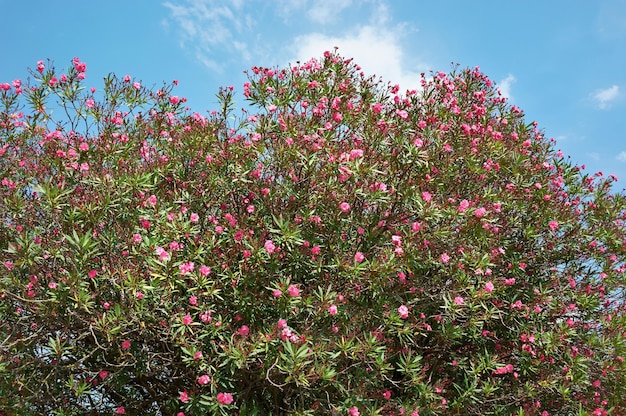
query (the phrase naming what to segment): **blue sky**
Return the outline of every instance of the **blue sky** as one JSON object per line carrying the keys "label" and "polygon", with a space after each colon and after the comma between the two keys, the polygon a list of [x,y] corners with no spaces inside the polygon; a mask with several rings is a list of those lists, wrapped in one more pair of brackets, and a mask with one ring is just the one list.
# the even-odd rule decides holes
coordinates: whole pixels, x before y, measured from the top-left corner
{"label": "blue sky", "polygon": [[453,62],[465,67],[479,66],[526,115],[528,121],[536,120],[547,136],[556,138],[559,148],[577,164],[585,164],[590,174],[599,170],[621,177],[616,189],[626,188],[626,0],[431,1],[409,0],[276,0],[271,2],[251,0],[133,0],[80,1],[0,0],[0,37],[3,41],[3,51],[0,57],[0,83],[27,76],[26,67],[35,68],[37,60],[51,58],[59,69],[68,67],[74,56],[87,63],[87,85],[99,88],[108,72],[136,77],[145,85],[160,85],[164,81],[179,80],[178,95],[186,97],[192,110],[204,112],[215,108],[215,94],[220,86],[234,85],[238,92],[246,79],[243,71],[253,66],[281,66],[315,57],[336,46],[344,56],[355,58],[365,71],[407,88],[416,86],[419,72],[434,70],[450,71]]}

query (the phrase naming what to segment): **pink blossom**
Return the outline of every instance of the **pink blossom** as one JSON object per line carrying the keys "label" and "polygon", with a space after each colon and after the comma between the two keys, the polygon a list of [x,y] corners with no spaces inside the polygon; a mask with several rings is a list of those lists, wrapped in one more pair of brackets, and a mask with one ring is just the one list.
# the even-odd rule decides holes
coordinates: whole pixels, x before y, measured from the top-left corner
{"label": "pink blossom", "polygon": [[401,318],[404,319],[408,318],[408,315],[409,311],[407,307],[404,304],[399,307],[398,308],[397,310],[400,315]]}
{"label": "pink blossom", "polygon": [[197,380],[198,384],[202,385],[206,385],[206,384],[210,383],[210,378],[207,374],[200,376]]}
{"label": "pink blossom", "polygon": [[88,277],[92,279],[96,277],[97,273],[97,271],[92,269],[88,273]]}
{"label": "pink blossom", "polygon": [[448,263],[450,259],[449,255],[446,253],[442,253],[440,257],[441,261],[444,263]]}
{"label": "pink blossom", "polygon": [[406,119],[408,118],[408,114],[407,111],[398,109],[397,108],[396,113],[401,119]]}
{"label": "pink blossom", "polygon": [[430,202],[432,198],[432,195],[428,192],[422,192],[421,195],[422,195],[422,199],[426,202]]}
{"label": "pink blossom", "polygon": [[348,410],[348,416],[360,416],[360,413],[357,407],[353,407]]}
{"label": "pink blossom", "polygon": [[49,282],[48,285],[49,288],[54,290],[55,289],[57,288],[57,284],[54,282]]}
{"label": "pink blossom", "polygon": [[349,212],[351,207],[350,206],[347,202],[343,202],[339,204],[339,207],[342,212],[345,213]]}
{"label": "pink blossom", "polygon": [[124,340],[123,342],[122,340],[121,346],[123,350],[128,350],[131,346],[131,342],[128,340]]}
{"label": "pink blossom", "polygon": [[392,392],[390,390],[386,390],[382,395],[384,399],[389,400],[391,398]]}
{"label": "pink blossom", "polygon": [[138,244],[142,242],[142,236],[139,234],[134,234],[132,237],[133,242],[136,244]]}
{"label": "pink blossom", "polygon": [[485,290],[487,293],[491,293],[494,289],[494,286],[492,282],[490,281],[488,281],[485,285]]}
{"label": "pink blossom", "polygon": [[559,225],[558,221],[557,221],[554,220],[549,222],[549,227],[551,231],[554,231],[558,229]]}
{"label": "pink blossom", "polygon": [[101,370],[98,374],[98,375],[102,381],[108,377],[108,372],[104,370]]}
{"label": "pink blossom", "polygon": [[287,290],[290,296],[295,297],[300,296],[300,290],[297,286],[293,285],[290,285]]}
{"label": "pink blossom", "polygon": [[193,322],[193,318],[189,315],[188,314],[183,317],[182,321],[184,325],[189,325]]}
{"label": "pink blossom", "polygon": [[411,226],[412,230],[412,231],[417,232],[421,229],[421,223],[419,222],[413,222]]}
{"label": "pink blossom", "polygon": [[197,306],[198,302],[198,298],[195,296],[191,296],[189,299],[189,301],[190,305],[195,306]]}
{"label": "pink blossom", "polygon": [[336,305],[333,304],[328,307],[328,310],[329,314],[333,316],[337,314],[338,310]]}
{"label": "pink blossom", "polygon": [[279,319],[277,323],[277,325],[278,329],[282,329],[287,327],[287,321],[284,319]]}
{"label": "pink blossom", "polygon": [[272,293],[274,297],[276,297],[277,298],[282,296],[282,291],[279,289],[274,289]]}
{"label": "pink blossom", "polygon": [[362,252],[356,252],[354,256],[354,260],[355,262],[360,263],[364,261],[365,259],[365,257]]}
{"label": "pink blossom", "polygon": [[169,99],[170,103],[173,105],[175,105],[179,103],[180,99],[178,96],[171,96]]}
{"label": "pink blossom", "polygon": [[223,393],[221,392],[217,394],[217,401],[222,405],[228,405],[232,403],[233,401],[233,397],[231,393]]}
{"label": "pink blossom", "polygon": [[456,305],[461,305],[465,302],[464,301],[463,297],[458,296],[454,298],[454,301]]}
{"label": "pink blossom", "polygon": [[311,253],[314,255],[319,255],[321,251],[321,250],[320,246],[316,245],[311,248]]}
{"label": "pink blossom", "polygon": [[204,265],[200,267],[199,271],[201,275],[205,277],[209,274],[211,273],[211,268],[205,265]]}
{"label": "pink blossom", "polygon": [[189,397],[187,392],[185,391],[179,393],[179,398],[181,402],[186,403],[189,401]]}
{"label": "pink blossom", "polygon": [[459,205],[459,212],[463,213],[463,211],[464,213],[469,206],[469,202],[465,199],[461,201]]}
{"label": "pink blossom", "polygon": [[486,209],[482,207],[479,207],[481,208],[477,208],[474,212],[474,215],[478,218],[482,218],[486,213]]}
{"label": "pink blossom", "polygon": [[141,291],[137,291],[135,294],[136,298],[139,299],[143,299],[144,295]]}
{"label": "pink blossom", "polygon": [[268,254],[272,254],[275,252],[276,248],[272,240],[267,240],[266,242],[265,240],[264,247],[265,249]]}
{"label": "pink blossom", "polygon": [[13,262],[9,261],[7,261],[4,263],[5,267],[9,270],[12,270],[13,268]]}
{"label": "pink blossom", "polygon": [[196,213],[192,213],[190,216],[190,221],[193,223],[197,223],[199,220],[199,215]]}
{"label": "pink blossom", "polygon": [[126,412],[125,413],[125,408],[123,406],[119,406],[121,407],[116,408],[116,414],[125,414]]}
{"label": "pink blossom", "polygon": [[249,328],[247,325],[243,325],[238,329],[237,333],[242,336],[247,336],[249,333]]}
{"label": "pink blossom", "polygon": [[179,267],[180,272],[181,276],[183,276],[193,271],[194,269],[194,263],[190,261],[190,262],[180,264]]}

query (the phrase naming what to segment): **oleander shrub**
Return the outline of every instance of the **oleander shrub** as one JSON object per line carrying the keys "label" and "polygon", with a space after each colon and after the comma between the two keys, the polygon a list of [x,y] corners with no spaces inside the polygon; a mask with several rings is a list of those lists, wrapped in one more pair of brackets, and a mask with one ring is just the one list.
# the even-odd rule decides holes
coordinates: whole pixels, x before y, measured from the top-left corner
{"label": "oleander shrub", "polygon": [[75,58],[66,72],[57,71],[51,62],[39,62],[27,80],[0,84],[0,410],[5,415],[230,415],[624,415],[626,391],[624,288],[625,257],[624,195],[611,189],[616,177],[588,174],[568,161],[518,107],[508,104],[491,81],[476,68],[423,75],[418,89],[403,91],[372,76],[335,51],[283,70],[253,67],[243,88],[246,108],[237,109],[233,87],[219,89],[219,107],[204,116],[187,108],[172,84],[149,88],[134,78],[111,75],[93,89],[85,84],[86,65]]}

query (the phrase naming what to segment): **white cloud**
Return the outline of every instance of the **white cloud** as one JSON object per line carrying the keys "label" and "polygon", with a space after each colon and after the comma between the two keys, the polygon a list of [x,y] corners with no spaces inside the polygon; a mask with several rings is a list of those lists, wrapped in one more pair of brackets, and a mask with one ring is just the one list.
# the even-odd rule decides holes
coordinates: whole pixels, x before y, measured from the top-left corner
{"label": "white cloud", "polygon": [[626,151],[621,151],[616,157],[617,160],[624,162],[626,162]]}
{"label": "white cloud", "polygon": [[516,78],[511,74],[508,74],[506,78],[500,81],[498,84],[499,89],[503,97],[507,98],[510,100],[512,100],[511,90],[512,84],[516,82]]}
{"label": "white cloud", "polygon": [[599,108],[604,110],[610,108],[613,101],[618,98],[619,94],[619,85],[614,85],[608,88],[599,90],[591,96],[596,102]]}
{"label": "white cloud", "polygon": [[[420,78],[420,73],[428,69],[428,65],[420,64],[414,64],[413,68],[408,67],[409,61],[401,46],[401,40],[403,32],[400,27],[390,29],[378,24],[371,24],[355,28],[343,36],[331,36],[320,33],[312,33],[296,37],[293,42],[295,55],[290,62],[306,61],[313,57],[320,57],[324,51],[331,50],[336,46],[342,56],[354,58],[355,63],[361,66],[365,74],[380,76],[387,82],[400,85],[403,90],[419,88]],[[386,19],[385,15],[378,18]]]}

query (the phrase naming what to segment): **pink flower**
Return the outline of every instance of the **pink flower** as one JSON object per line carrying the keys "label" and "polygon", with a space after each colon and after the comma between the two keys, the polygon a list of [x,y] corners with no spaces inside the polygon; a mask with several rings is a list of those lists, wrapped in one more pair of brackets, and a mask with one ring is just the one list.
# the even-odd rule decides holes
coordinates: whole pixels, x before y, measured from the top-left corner
{"label": "pink flower", "polygon": [[554,220],[549,222],[549,227],[551,231],[554,231],[558,229],[559,225],[558,221],[557,221]]}
{"label": "pink flower", "polygon": [[396,114],[402,119],[406,119],[408,118],[408,114],[407,111],[403,110],[396,109]]}
{"label": "pink flower", "polygon": [[197,380],[197,382],[201,385],[205,385],[209,383],[210,382],[210,378],[207,374],[200,376]]}
{"label": "pink flower", "polygon": [[175,105],[179,103],[180,99],[178,96],[171,96],[169,99],[170,103],[173,105]]}
{"label": "pink flower", "polygon": [[449,255],[447,253],[443,253],[440,258],[443,263],[448,263],[450,259]]}
{"label": "pink flower", "polygon": [[491,293],[494,289],[494,286],[492,282],[490,281],[488,281],[485,285],[485,290],[487,293]]}
{"label": "pink flower", "polygon": [[13,262],[9,261],[7,261],[4,263],[5,267],[9,270],[12,270],[13,268]]}
{"label": "pink flower", "polygon": [[329,314],[334,316],[335,315],[336,315],[338,311],[337,306],[333,304],[334,305],[330,305],[328,309]]}
{"label": "pink flower", "polygon": [[299,296],[300,294],[300,290],[297,286],[291,285],[290,285],[287,290],[290,296],[295,297]]}
{"label": "pink flower", "polygon": [[267,240],[264,245],[264,247],[266,251],[268,254],[272,254],[275,252],[276,248],[272,240]]}
{"label": "pink flower", "polygon": [[186,403],[189,401],[189,397],[187,392],[185,391],[179,393],[179,398],[181,402]]}
{"label": "pink flower", "polygon": [[320,254],[321,250],[320,246],[316,245],[311,248],[311,252],[313,255],[317,255]]}
{"label": "pink flower", "polygon": [[55,289],[57,288],[57,284],[54,282],[49,282],[48,286],[49,288],[54,290]]}
{"label": "pink flower", "polygon": [[121,344],[121,346],[123,350],[128,350],[131,346],[131,342],[128,340],[124,340]]}
{"label": "pink flower", "polygon": [[358,263],[360,263],[364,261],[365,260],[365,256],[360,252],[356,252],[354,256],[354,261]]}
{"label": "pink flower", "polygon": [[200,274],[205,277],[212,272],[211,271],[210,267],[203,265],[199,270]]}
{"label": "pink flower", "polygon": [[98,374],[101,379],[102,380],[106,379],[108,376],[108,372],[104,370],[101,370]]}
{"label": "pink flower", "polygon": [[463,212],[467,211],[466,210],[469,206],[469,202],[465,199],[463,200],[462,200],[459,206],[459,212],[463,213]]}
{"label": "pink flower", "polygon": [[223,393],[221,392],[217,394],[217,401],[222,405],[228,405],[232,403],[233,401],[233,397],[231,393]]}
{"label": "pink flower", "polygon": [[486,209],[482,207],[481,208],[477,208],[474,212],[474,215],[478,218],[482,218],[486,213]]}
{"label": "pink flower", "polygon": [[357,407],[353,407],[348,410],[348,416],[360,416],[360,413]]}
{"label": "pink flower", "polygon": [[142,239],[142,236],[139,234],[134,234],[132,238],[132,239],[135,244],[137,244],[141,243]]}
{"label": "pink flower", "polygon": [[203,355],[202,351],[197,351],[196,353],[195,351],[193,358],[194,360],[198,360],[202,358],[203,356]]}
{"label": "pink flower", "polygon": [[282,291],[279,289],[274,289],[272,293],[274,297],[276,297],[277,298],[282,296]]}
{"label": "pink flower", "polygon": [[242,336],[247,336],[249,333],[249,327],[245,325],[243,325],[238,329],[237,333]]}
{"label": "pink flower", "polygon": [[339,207],[342,212],[345,213],[349,212],[351,207],[350,206],[347,202],[343,202],[339,204]]}
{"label": "pink flower", "polygon": [[199,215],[196,213],[192,213],[190,216],[190,221],[194,223],[197,223],[199,220]]}
{"label": "pink flower", "polygon": [[383,398],[387,400],[391,398],[392,392],[390,390],[386,390],[383,394]]}
{"label": "pink flower", "polygon": [[454,301],[456,305],[461,305],[465,302],[464,301],[463,297],[458,296],[454,298]]}
{"label": "pink flower", "polygon": [[125,414],[125,408],[122,406],[121,406],[116,409],[116,414]]}
{"label": "pink flower", "polygon": [[398,308],[397,310],[400,315],[401,318],[403,319],[407,319],[409,311],[407,307],[404,304],[399,307]]}
{"label": "pink flower", "polygon": [[143,299],[144,295],[141,291],[137,291],[135,295],[137,299]]}
{"label": "pink flower", "polygon": [[92,279],[96,277],[97,273],[97,271],[95,270],[90,270],[88,273],[88,277]]}
{"label": "pink flower", "polygon": [[193,271],[195,266],[194,267],[194,263],[190,261],[191,262],[184,263],[180,265],[179,266],[180,273],[181,275],[185,275]]}
{"label": "pink flower", "polygon": [[184,325],[189,325],[193,322],[193,318],[189,315],[188,314],[183,317],[182,321]]}
{"label": "pink flower", "polygon": [[428,192],[422,192],[422,199],[426,202],[430,202],[432,198],[432,195]]}

